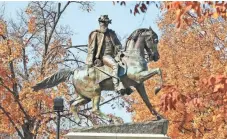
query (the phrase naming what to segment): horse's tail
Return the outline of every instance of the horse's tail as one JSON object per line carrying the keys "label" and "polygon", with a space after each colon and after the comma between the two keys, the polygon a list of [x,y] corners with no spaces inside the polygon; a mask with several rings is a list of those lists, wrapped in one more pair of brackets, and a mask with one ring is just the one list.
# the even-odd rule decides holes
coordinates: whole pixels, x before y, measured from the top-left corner
{"label": "horse's tail", "polygon": [[48,77],[44,80],[38,83],[34,86],[32,87],[34,91],[37,91],[41,89],[50,88],[55,86],[62,82],[66,81],[74,72],[74,71],[69,69],[67,70],[61,70],[54,74],[49,77]]}

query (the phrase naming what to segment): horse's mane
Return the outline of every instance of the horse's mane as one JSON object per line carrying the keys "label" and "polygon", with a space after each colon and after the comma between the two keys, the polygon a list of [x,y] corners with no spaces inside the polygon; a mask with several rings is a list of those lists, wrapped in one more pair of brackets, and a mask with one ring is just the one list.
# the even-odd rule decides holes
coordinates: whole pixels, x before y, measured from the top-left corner
{"label": "horse's mane", "polygon": [[133,40],[136,42],[138,38],[142,33],[146,31],[150,31],[150,29],[145,28],[142,28],[138,29],[132,32],[127,39],[126,43],[125,44],[125,50],[126,50],[128,43],[128,41]]}
{"label": "horse's mane", "polygon": [[139,29],[138,29],[132,32],[130,36],[129,35],[128,40],[135,39],[136,39],[140,36],[138,35],[141,35],[143,32],[148,31],[150,30],[146,28],[141,28]]}

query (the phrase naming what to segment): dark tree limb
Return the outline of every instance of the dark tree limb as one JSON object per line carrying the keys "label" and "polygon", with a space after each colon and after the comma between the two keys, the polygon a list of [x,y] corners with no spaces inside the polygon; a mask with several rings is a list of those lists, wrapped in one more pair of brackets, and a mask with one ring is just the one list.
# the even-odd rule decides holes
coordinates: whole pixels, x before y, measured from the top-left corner
{"label": "dark tree limb", "polygon": [[20,137],[21,138],[23,139],[24,137],[17,126],[16,125],[10,115],[1,105],[0,103],[0,108],[3,112],[8,118],[9,120],[12,124],[15,129]]}

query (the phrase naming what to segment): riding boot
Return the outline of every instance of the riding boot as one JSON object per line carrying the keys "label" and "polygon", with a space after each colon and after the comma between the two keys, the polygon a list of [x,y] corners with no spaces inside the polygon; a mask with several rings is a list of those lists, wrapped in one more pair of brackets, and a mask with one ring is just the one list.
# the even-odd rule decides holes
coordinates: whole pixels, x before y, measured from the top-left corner
{"label": "riding boot", "polygon": [[117,62],[116,62],[114,58],[109,55],[105,55],[104,57],[103,55],[103,61],[104,65],[109,66],[107,67],[111,67],[112,71],[112,76],[113,76],[112,78],[114,86],[115,91],[119,93],[121,93],[120,91],[125,89],[123,85],[120,81],[119,77],[118,76],[118,70],[119,66]]}

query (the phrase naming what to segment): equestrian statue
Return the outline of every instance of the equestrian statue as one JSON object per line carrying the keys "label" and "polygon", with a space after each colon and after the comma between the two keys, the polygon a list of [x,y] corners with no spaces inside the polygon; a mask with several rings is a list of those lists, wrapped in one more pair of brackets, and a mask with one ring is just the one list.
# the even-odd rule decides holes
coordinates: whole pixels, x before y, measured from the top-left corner
{"label": "equestrian statue", "polygon": [[158,37],[156,33],[150,28],[141,28],[134,31],[128,38],[126,42],[124,50],[114,31],[108,28],[108,26],[111,22],[107,15],[103,15],[98,19],[100,28],[91,32],[89,36],[88,43],[88,55],[86,61],[86,65],[75,70],[67,69],[63,69],[52,75],[48,77],[44,80],[33,86],[33,90],[37,91],[41,89],[50,88],[55,86],[62,82],[66,81],[71,75],[73,76],[72,81],[75,89],[75,93],[77,93],[77,98],[71,102],[71,109],[76,116],[78,106],[86,104],[92,101],[92,112],[99,114],[101,113],[99,109],[101,93],[101,91],[115,91],[118,93],[123,95],[126,94],[130,95],[133,91],[130,87],[135,87],[137,91],[152,114],[156,116],[158,120],[163,118],[153,107],[148,98],[143,82],[147,80],[156,74],[160,76],[160,81],[159,86],[155,88],[155,94],[157,94],[161,89],[163,83],[162,78],[162,73],[160,68],[148,69],[147,63],[151,61],[155,61],[155,62],[159,60],[159,54],[157,46],[158,42]]}

